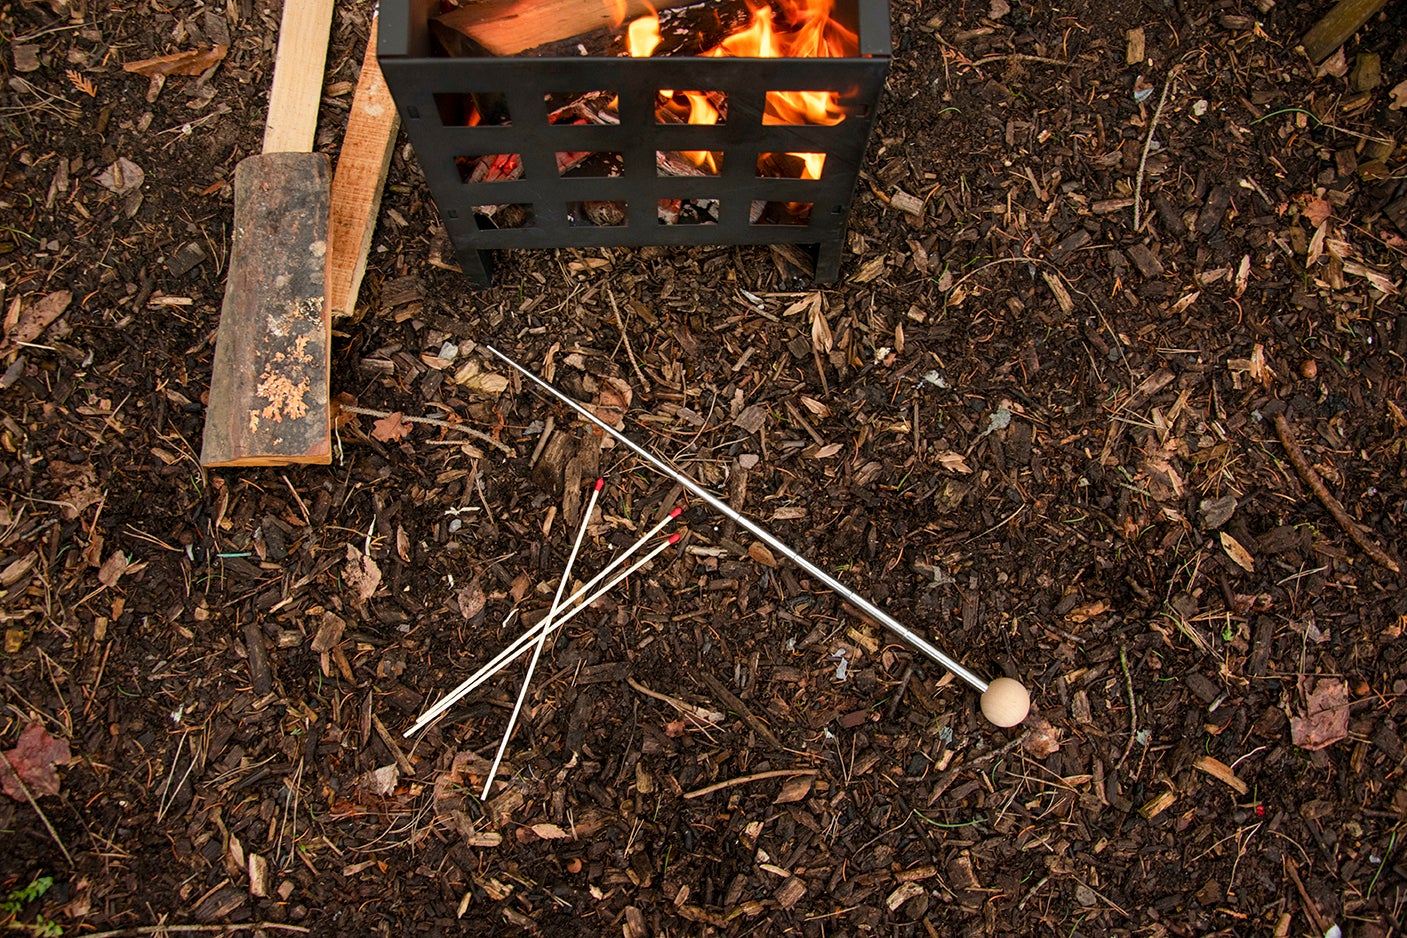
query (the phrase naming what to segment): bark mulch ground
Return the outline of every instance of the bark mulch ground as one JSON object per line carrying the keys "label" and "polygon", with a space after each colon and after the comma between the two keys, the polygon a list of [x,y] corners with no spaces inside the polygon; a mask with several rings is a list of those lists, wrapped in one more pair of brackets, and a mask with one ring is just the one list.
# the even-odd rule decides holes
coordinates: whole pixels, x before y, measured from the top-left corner
{"label": "bark mulch ground", "polygon": [[[29,934],[303,933],[1237,935],[1401,935],[1407,900],[1403,726],[1407,721],[1403,518],[1407,512],[1407,322],[1400,296],[1407,250],[1407,6],[1391,5],[1318,72],[1293,48],[1321,4],[1188,0],[1167,4],[895,1],[895,61],[837,284],[816,290],[799,252],[759,248],[510,252],[492,289],[475,292],[455,270],[412,152],[397,149],[358,317],[339,323],[333,390],[360,409],[442,421],[410,424],[347,412],[331,467],[204,472],[196,461],[228,251],[233,166],[259,146],[279,10],[261,3],[19,2],[0,5],[0,304],[6,317],[0,397],[0,607],[4,620],[0,917]],[[1015,675],[1033,689],[1033,716],[1009,732],[982,721],[972,693],[749,536],[528,388],[476,346],[490,339],[582,401],[617,407],[628,431],[982,675]],[[607,482],[576,568],[582,580],[677,504],[683,541],[566,627],[547,648],[494,794],[477,798],[518,688],[521,665],[468,697],[423,735],[402,738],[416,715],[546,611],[595,477]],[[354,1],[337,9],[318,147],[335,155],[372,8]],[[222,44],[228,53],[201,73],[152,80],[123,63]]]}

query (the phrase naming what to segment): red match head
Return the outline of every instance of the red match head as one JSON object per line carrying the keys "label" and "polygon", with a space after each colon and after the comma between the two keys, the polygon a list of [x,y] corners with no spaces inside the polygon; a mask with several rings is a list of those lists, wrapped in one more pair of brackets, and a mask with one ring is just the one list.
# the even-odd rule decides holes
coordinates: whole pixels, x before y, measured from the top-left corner
{"label": "red match head", "polygon": [[668,545],[673,545],[677,543],[682,537],[682,533],[675,533],[670,536],[668,540]]}
{"label": "red match head", "polygon": [[678,517],[684,510],[682,506],[677,506],[670,512],[668,517],[672,519]]}
{"label": "red match head", "polygon": [[595,485],[595,492],[599,492],[603,489],[604,485],[604,478],[598,478]]}

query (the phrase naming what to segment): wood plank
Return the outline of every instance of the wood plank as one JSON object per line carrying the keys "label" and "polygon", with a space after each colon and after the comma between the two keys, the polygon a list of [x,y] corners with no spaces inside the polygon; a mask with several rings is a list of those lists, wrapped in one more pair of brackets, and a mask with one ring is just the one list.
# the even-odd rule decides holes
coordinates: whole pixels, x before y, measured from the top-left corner
{"label": "wood plank", "polygon": [[378,18],[374,17],[332,185],[328,281],[328,306],[333,319],[353,314],[375,229],[387,173],[399,126],[399,114],[379,68],[376,53]]}
{"label": "wood plank", "polygon": [[468,4],[435,20],[468,36],[489,53],[498,56],[512,55],[546,44],[576,37],[597,29],[614,26],[658,10],[691,5],[699,0],[665,0],[653,3],[642,0],[486,0]]}
{"label": "wood plank", "polygon": [[325,301],[326,287],[330,162],[324,154],[276,153],[247,158],[236,167],[234,233],[228,278],[217,337],[201,457],[204,466],[243,466],[330,462],[329,372],[331,323]]}
{"label": "wood plank", "polygon": [[262,152],[310,152],[313,146],[334,0],[285,0],[282,16]]}

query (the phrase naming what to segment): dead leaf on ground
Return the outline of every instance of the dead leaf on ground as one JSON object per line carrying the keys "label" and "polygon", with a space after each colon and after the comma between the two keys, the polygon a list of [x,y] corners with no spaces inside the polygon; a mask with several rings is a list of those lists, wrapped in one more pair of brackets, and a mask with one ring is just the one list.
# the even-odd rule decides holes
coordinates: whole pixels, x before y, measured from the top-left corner
{"label": "dead leaf on ground", "polygon": [[26,726],[21,733],[16,747],[4,753],[8,765],[0,760],[0,784],[8,795],[17,800],[27,800],[24,789],[34,796],[57,795],[60,791],[60,781],[56,767],[70,764],[71,756],[68,741],[51,736],[40,722],[36,721]]}
{"label": "dead leaf on ground", "polygon": [[472,620],[486,605],[486,596],[482,588],[480,579],[476,578],[456,592],[457,603],[462,614],[466,620]]}
{"label": "dead leaf on ground", "polygon": [[98,579],[105,586],[110,588],[115,587],[121,578],[130,566],[130,562],[126,556],[121,550],[117,550],[103,563],[98,572]]}
{"label": "dead leaf on ground", "polygon": [[124,195],[141,187],[145,179],[144,171],[136,164],[125,157],[120,157],[96,176],[97,182],[117,195]]}
{"label": "dead leaf on ground", "polygon": [[374,424],[370,435],[373,439],[387,443],[400,441],[410,434],[413,424],[405,420],[402,412],[396,412],[377,420]]}
{"label": "dead leaf on ground", "polygon": [[1029,722],[1030,729],[1023,738],[1022,743],[1023,748],[1034,758],[1044,758],[1058,751],[1060,747],[1060,730],[1047,721],[1039,717]]}
{"label": "dead leaf on ground", "polygon": [[938,460],[943,467],[948,470],[964,474],[970,474],[974,471],[966,462],[964,457],[958,453],[949,451],[938,455]]}
{"label": "dead leaf on ground", "polygon": [[1407,80],[1404,80],[1389,91],[1391,102],[1388,108],[1393,111],[1407,109]]}
{"label": "dead leaf on ground", "polygon": [[570,836],[567,831],[555,824],[549,823],[540,823],[531,825],[531,831],[543,840],[555,840],[568,839]]}
{"label": "dead leaf on ground", "polygon": [[33,342],[67,309],[72,299],[72,293],[67,290],[59,290],[48,294],[33,304],[22,306],[17,302],[13,307],[4,324],[5,346],[9,347]]}
{"label": "dead leaf on ground", "polygon": [[1347,682],[1340,680],[1318,680],[1306,699],[1306,716],[1290,716],[1292,741],[1295,745],[1308,750],[1323,749],[1348,736],[1349,724],[1349,703]]}
{"label": "dead leaf on ground", "polygon": [[369,793],[383,797],[390,796],[395,790],[400,778],[399,767],[394,762],[363,774],[356,779],[355,783],[357,787]]}
{"label": "dead leaf on ground", "polygon": [[1319,198],[1313,198],[1304,206],[1303,215],[1310,223],[1312,227],[1317,228],[1324,224],[1332,215],[1333,211],[1332,206],[1327,200]]}
{"label": "dead leaf on ground", "polygon": [[381,582],[382,575],[378,565],[368,556],[363,555],[355,546],[347,544],[347,561],[343,569],[343,574],[346,585],[356,591],[356,602],[360,604],[370,599],[375,593]]}
{"label": "dead leaf on ground", "polygon": [[770,568],[774,568],[778,567],[778,563],[774,556],[767,546],[760,542],[753,542],[748,549],[748,556],[755,561]]}
{"label": "dead leaf on ground", "polygon": [[1255,560],[1248,550],[1234,537],[1226,531],[1219,532],[1220,541],[1229,558],[1244,570],[1253,573],[1255,569]]}
{"label": "dead leaf on ground", "polygon": [[833,335],[825,316],[821,294],[817,291],[810,302],[811,328],[812,345],[815,352],[822,354],[829,353],[834,345]]}
{"label": "dead leaf on ground", "polygon": [[149,77],[179,75],[184,76],[198,76],[224,58],[228,47],[216,44],[213,48],[204,50],[196,49],[126,63],[123,67],[124,71]]}

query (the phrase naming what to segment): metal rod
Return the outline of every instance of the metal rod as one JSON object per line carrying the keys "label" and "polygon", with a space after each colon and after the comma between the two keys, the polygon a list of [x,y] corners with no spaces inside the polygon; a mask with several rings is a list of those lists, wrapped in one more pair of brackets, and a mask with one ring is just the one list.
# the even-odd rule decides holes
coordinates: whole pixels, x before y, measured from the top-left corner
{"label": "metal rod", "polygon": [[912,647],[942,666],[980,693],[985,693],[989,685],[986,681],[825,571],[792,549],[760,525],[740,513],[676,468],[638,444],[544,380],[491,345],[481,345],[488,351],[606,433],[714,509],[743,527],[769,547],[779,552],[805,571],[825,584],[855,607],[887,628]]}

